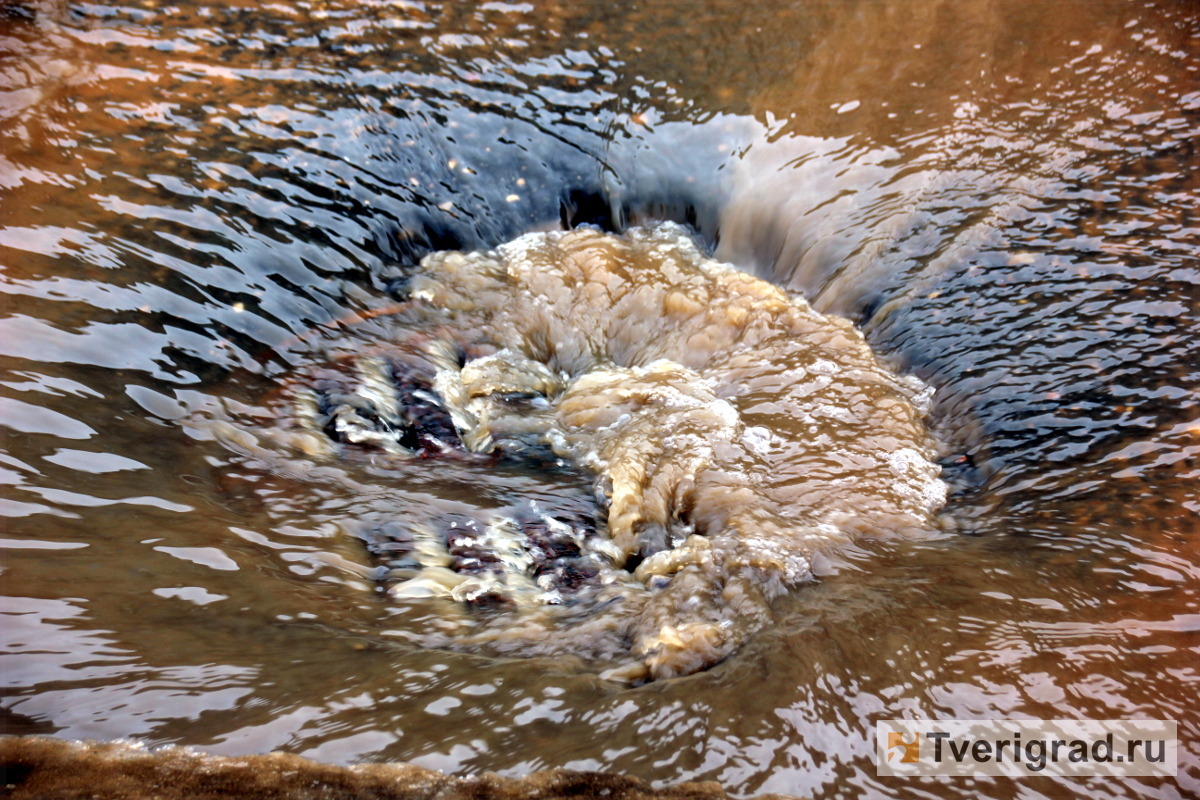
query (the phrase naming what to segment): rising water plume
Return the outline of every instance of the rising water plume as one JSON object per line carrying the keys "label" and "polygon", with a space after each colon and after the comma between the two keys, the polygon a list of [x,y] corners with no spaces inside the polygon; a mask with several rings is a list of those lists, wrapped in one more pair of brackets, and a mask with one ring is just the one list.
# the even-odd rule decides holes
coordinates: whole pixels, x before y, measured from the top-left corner
{"label": "rising water plume", "polygon": [[615,236],[592,230],[529,234],[489,252],[440,252],[426,258],[404,288],[409,299],[391,311],[388,337],[293,377],[270,403],[271,421],[250,426],[234,417],[198,425],[244,454],[277,469],[285,455],[318,461],[356,459],[387,476],[389,468],[438,470],[449,459],[483,470],[501,463],[581,470],[592,479],[597,514],[573,521],[535,503],[491,518],[397,514],[388,533],[371,533],[391,602],[435,608],[436,627],[413,637],[425,645],[477,648],[519,655],[574,653],[621,679],[665,678],[695,672],[724,659],[769,619],[772,599],[813,576],[814,561],[861,536],[927,534],[945,497],[934,441],[922,422],[931,393],[919,380],[899,376],[877,360],[860,333],[845,319],[818,314],[801,298],[705,256],[682,227],[665,223]]}

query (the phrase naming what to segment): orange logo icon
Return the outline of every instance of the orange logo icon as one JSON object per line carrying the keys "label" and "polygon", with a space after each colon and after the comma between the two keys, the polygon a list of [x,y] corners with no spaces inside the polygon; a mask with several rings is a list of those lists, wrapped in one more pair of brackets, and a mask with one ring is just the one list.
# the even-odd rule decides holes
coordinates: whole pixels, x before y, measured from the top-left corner
{"label": "orange logo icon", "polygon": [[887,732],[887,761],[891,762],[894,754],[893,749],[898,747],[903,749],[903,754],[900,758],[898,763],[917,763],[919,759],[919,733],[913,733],[913,739],[911,743],[904,741],[904,733],[896,732]]}

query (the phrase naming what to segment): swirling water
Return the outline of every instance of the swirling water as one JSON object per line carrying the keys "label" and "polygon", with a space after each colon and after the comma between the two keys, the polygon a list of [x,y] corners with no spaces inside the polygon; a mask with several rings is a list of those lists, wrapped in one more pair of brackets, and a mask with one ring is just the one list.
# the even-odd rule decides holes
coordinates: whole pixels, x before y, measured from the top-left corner
{"label": "swirling water", "polygon": [[[714,778],[737,794],[1186,796],[1200,786],[1196,488],[1200,438],[1197,294],[1197,15],[1189,3],[931,3],[592,5],[397,2],[46,4],[1,7],[3,249],[4,689],[6,731],[194,745],[219,754],[283,749],[328,761],[407,760],[448,771],[520,773],[551,766],[622,770],[656,782]],[[327,523],[329,497],[265,472],[232,469],[221,447],[190,438],[177,421],[179,405],[219,397],[250,404],[298,362],[288,345],[314,328],[384,307],[403,265],[435,249],[491,247],[527,231],[589,222],[609,229],[659,217],[692,224],[717,254],[860,324],[879,354],[935,387],[932,426],[948,447],[945,467],[958,534],[926,541],[862,543],[838,570],[788,597],[779,623],[708,672],[630,690],[552,660],[512,661],[401,647],[382,633],[380,603],[342,562],[356,553]],[[913,783],[876,778],[867,737],[876,719],[898,716],[1179,719],[1183,763],[1177,781]],[[459,481],[429,475],[421,485],[432,501],[488,503],[542,485],[521,475]]]}

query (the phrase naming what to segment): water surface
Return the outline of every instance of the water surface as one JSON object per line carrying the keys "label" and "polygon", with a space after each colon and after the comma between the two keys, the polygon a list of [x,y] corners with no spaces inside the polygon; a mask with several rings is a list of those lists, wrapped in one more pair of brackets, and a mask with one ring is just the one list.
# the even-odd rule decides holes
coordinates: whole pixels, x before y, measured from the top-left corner
{"label": "water surface", "polygon": [[[1197,16],[1188,3],[928,3],[597,5],[382,3],[56,5],[48,2],[3,8],[3,319],[5,730],[187,744],[225,755],[281,749],[332,762],[403,760],[454,772],[613,768],[659,783],[712,778],[740,796],[769,791],[816,795],[1183,796],[1200,785],[1196,487],[1200,441],[1197,294]],[[611,230],[658,217],[690,224],[716,254],[859,324],[879,355],[936,389],[931,425],[945,443],[953,537],[860,544],[836,571],[788,597],[777,624],[708,672],[631,689],[554,659],[514,660],[409,648],[381,634],[381,603],[338,559],[362,556],[328,523],[330,497],[270,472],[231,469],[227,449],[186,435],[178,410],[219,396],[251,404],[297,366],[287,344],[314,328],[389,305],[395,279],[433,249],[491,247],[531,230],[589,223]],[[1177,718],[1183,740],[1179,780],[919,784],[876,779],[868,738],[876,719],[895,717]],[[492,505],[521,485],[519,474],[457,481],[431,471],[421,488],[440,501]]]}

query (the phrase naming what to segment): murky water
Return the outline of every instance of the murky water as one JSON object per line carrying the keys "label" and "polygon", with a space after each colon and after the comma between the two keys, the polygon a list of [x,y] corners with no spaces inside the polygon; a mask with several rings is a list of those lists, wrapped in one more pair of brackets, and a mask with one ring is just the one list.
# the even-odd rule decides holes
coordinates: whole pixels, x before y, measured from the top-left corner
{"label": "murky water", "polygon": [[[386,631],[419,645],[584,660],[607,678],[636,682],[691,674],[727,658],[771,620],[771,600],[813,577],[848,542],[891,535],[926,538],[943,528],[935,517],[947,499],[936,442],[924,424],[932,393],[920,380],[891,373],[847,320],[817,314],[803,299],[704,255],[687,230],[671,222],[614,236],[591,229],[528,234],[486,253],[435,252],[402,282],[404,300],[327,341],[297,342],[317,363],[290,376],[258,406],[209,397],[178,418],[195,438],[220,441],[240,457],[226,472],[275,473],[322,499],[321,523],[349,540],[349,557],[330,560],[387,592]],[[454,508],[422,485],[432,476],[440,483],[486,484],[511,502],[493,509],[479,499]],[[579,483],[587,476],[593,502],[579,503]],[[293,514],[290,503],[277,510],[265,510],[282,521]],[[174,401],[157,394],[151,404],[168,407]],[[361,565],[364,544],[376,567]]]}
{"label": "murky water", "polygon": [[[2,29],[3,320],[5,730],[189,744],[226,754],[282,749],[329,761],[404,760],[459,773],[556,767],[621,770],[655,782],[713,778],[737,794],[1182,796],[1200,787],[1196,487],[1200,452],[1197,186],[1198,18],[1189,3],[930,3],[590,5],[355,3],[3,6]],[[179,412],[220,398],[249,407],[307,362],[293,343],[394,304],[398,279],[431,250],[493,247],[528,231],[587,222],[616,229],[661,217],[692,225],[715,254],[860,325],[879,356],[935,388],[930,424],[943,443],[954,535],[858,542],[831,571],[778,601],[777,621],[706,672],[631,688],[552,655],[528,659],[423,649],[388,634],[388,607],[353,565],[371,566],[369,551],[331,522],[347,514],[344,491],[238,462],[222,444],[190,436]],[[1184,742],[1178,781],[914,783],[876,778],[867,737],[876,719],[900,716],[1177,718]],[[520,498],[583,513],[594,505],[588,480],[548,482],[536,471],[431,465],[406,477],[427,508],[502,508]],[[357,498],[368,517],[383,498],[366,483]]]}

